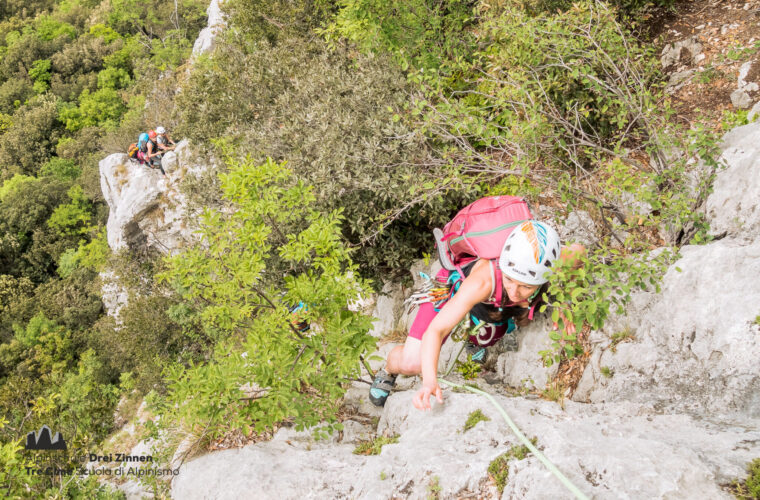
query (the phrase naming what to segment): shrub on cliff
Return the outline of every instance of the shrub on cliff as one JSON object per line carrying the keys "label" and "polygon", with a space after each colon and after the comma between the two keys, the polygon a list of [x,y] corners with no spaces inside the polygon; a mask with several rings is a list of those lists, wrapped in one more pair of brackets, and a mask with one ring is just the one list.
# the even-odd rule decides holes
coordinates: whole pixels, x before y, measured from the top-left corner
{"label": "shrub on cliff", "polygon": [[[207,361],[190,366],[174,365],[167,369],[168,396],[158,404],[162,423],[177,426],[202,440],[213,439],[231,430],[262,431],[287,418],[292,418],[299,429],[325,421],[330,428],[338,428],[336,401],[343,395],[348,381],[360,374],[360,358],[374,348],[374,339],[367,333],[371,325],[370,318],[347,307],[366,290],[366,283],[359,278],[340,235],[341,216],[339,209],[326,214],[314,211],[312,187],[293,182],[290,171],[270,159],[259,165],[249,159],[230,163],[229,173],[220,176],[227,206],[224,210],[207,210],[201,220],[202,243],[168,260],[168,270],[160,276],[171,283],[200,321],[206,337],[216,344]],[[275,254],[292,268],[285,277],[267,278],[266,271]],[[288,307],[302,301],[307,304],[299,320],[312,324],[308,332],[297,328]],[[273,238],[284,235],[286,243],[276,249],[272,244]],[[302,227],[292,234],[287,228]]]}
{"label": "shrub on cliff", "polygon": [[58,119],[57,102],[54,98],[42,96],[16,110],[12,118],[12,125],[0,137],[0,178],[7,178],[15,173],[36,174],[38,168],[48,160],[54,152],[56,143],[62,132]]}
{"label": "shrub on cliff", "polygon": [[[261,159],[268,155],[278,160],[287,159],[294,175],[313,186],[317,208],[325,213],[342,206],[345,219],[343,231],[349,242],[359,248],[353,257],[365,276],[392,269],[403,269],[423,251],[432,251],[430,225],[442,223],[472,195],[467,182],[448,176],[450,166],[433,157],[421,133],[412,129],[389,110],[401,108],[414,92],[401,71],[386,57],[361,56],[342,50],[330,51],[323,42],[301,36],[282,37],[274,45],[264,41],[241,48],[239,40],[221,45],[213,58],[199,61],[177,99],[179,134],[200,142],[219,136]],[[424,199],[417,188],[426,184],[434,185],[433,194]]]}

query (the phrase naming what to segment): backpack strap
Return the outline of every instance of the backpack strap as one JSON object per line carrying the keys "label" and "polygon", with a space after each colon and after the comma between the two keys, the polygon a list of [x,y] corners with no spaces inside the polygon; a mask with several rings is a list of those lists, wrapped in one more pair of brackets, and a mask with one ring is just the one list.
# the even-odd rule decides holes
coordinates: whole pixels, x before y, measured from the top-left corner
{"label": "backpack strap", "polygon": [[533,320],[534,313],[535,309],[539,302],[540,301],[536,301],[531,305],[528,316],[529,320]]}
{"label": "backpack strap", "polygon": [[[491,259],[492,277],[492,290],[490,298],[492,303],[499,308],[500,312],[502,310],[501,303],[503,295],[503,277],[498,263],[498,259]],[[528,315],[529,320],[533,320],[536,307],[539,305],[540,301],[533,298]]]}
{"label": "backpack strap", "polygon": [[492,272],[492,288],[490,297],[491,297],[494,304],[501,312],[501,305],[503,294],[503,287],[502,274],[498,263],[498,259],[491,259],[490,261]]}

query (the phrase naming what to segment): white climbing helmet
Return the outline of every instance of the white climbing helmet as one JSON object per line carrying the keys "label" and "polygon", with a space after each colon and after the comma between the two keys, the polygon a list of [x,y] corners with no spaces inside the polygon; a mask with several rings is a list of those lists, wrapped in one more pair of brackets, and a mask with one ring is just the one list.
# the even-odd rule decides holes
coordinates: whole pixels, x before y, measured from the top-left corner
{"label": "white climbing helmet", "polygon": [[513,230],[507,238],[499,259],[499,266],[504,274],[515,280],[531,285],[540,285],[548,281],[551,265],[560,255],[560,239],[556,231],[550,226],[542,222],[530,220],[522,223]]}
{"label": "white climbing helmet", "polygon": [[166,132],[165,128],[161,126],[159,126],[155,129],[157,134],[162,135],[160,134],[165,134]]}

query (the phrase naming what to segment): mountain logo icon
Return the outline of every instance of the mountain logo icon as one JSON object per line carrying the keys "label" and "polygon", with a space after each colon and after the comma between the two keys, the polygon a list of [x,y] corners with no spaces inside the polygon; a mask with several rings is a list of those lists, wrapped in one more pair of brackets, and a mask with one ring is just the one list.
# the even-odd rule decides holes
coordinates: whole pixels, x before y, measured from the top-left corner
{"label": "mountain logo icon", "polygon": [[54,437],[51,440],[51,430],[47,425],[43,425],[39,431],[39,432],[30,431],[27,435],[25,448],[28,450],[66,450],[67,448],[65,441],[59,432],[56,432]]}

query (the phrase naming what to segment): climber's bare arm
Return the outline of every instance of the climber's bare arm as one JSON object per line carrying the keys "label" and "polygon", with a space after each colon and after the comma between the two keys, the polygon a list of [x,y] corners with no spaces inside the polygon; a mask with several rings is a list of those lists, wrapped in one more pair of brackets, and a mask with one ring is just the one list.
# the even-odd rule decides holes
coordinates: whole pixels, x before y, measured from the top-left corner
{"label": "climber's bare arm", "polygon": [[480,261],[475,266],[471,274],[462,283],[458,291],[444,306],[432,321],[423,335],[420,354],[421,362],[422,386],[413,399],[414,406],[419,409],[426,410],[431,408],[429,398],[434,395],[439,403],[443,402],[441,390],[437,382],[437,367],[442,341],[476,304],[487,300],[491,293],[491,287],[490,264],[486,261]]}

